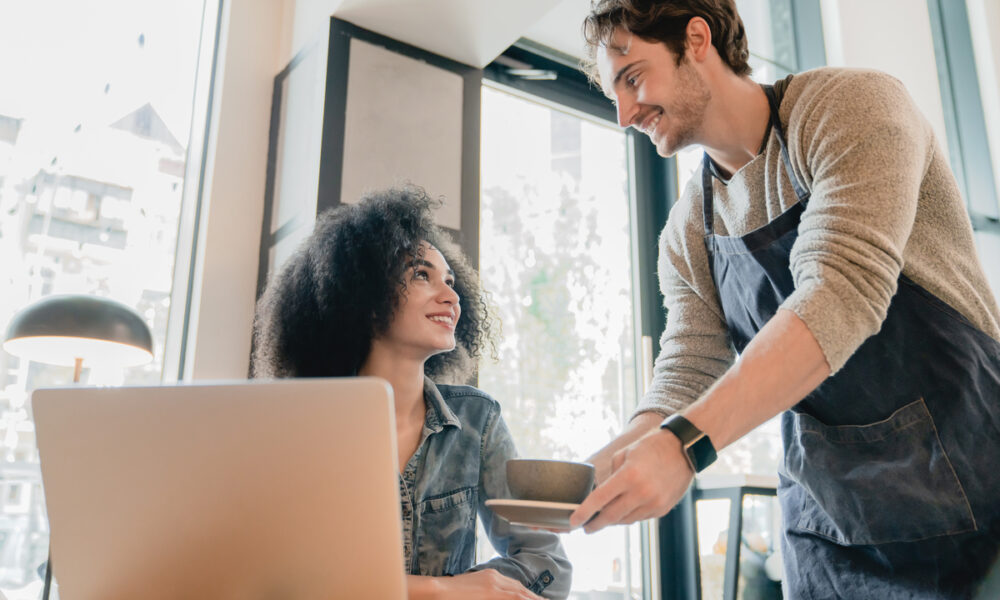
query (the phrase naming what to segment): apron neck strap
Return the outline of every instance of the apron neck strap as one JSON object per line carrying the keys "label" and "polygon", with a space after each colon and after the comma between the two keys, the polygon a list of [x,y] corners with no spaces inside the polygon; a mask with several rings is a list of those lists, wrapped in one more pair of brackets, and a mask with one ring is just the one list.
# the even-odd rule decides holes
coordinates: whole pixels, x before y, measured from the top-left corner
{"label": "apron neck strap", "polygon": [[[805,203],[809,200],[810,193],[801,184],[793,171],[784,133],[779,114],[779,104],[772,85],[760,84],[767,98],[770,110],[770,127],[774,132],[780,144],[782,160],[788,177],[800,202]],[[706,235],[712,235],[714,230],[714,197],[712,183],[714,166],[707,152],[703,154],[702,175],[703,208],[704,230]]]}
{"label": "apron neck strap", "polygon": [[767,97],[769,103],[771,115],[771,126],[774,130],[780,145],[782,158],[787,175],[794,189],[797,199],[804,204],[808,201],[810,193],[800,183],[793,170],[789,154],[785,134],[781,122],[779,114],[779,106],[773,86],[769,85],[761,85],[761,86]]}

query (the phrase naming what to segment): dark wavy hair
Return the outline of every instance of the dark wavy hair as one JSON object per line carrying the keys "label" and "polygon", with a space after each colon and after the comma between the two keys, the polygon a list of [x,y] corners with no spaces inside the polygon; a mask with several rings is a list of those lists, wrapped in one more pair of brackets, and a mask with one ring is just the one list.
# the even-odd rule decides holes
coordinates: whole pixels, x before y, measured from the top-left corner
{"label": "dark wavy hair", "polygon": [[680,64],[685,54],[686,26],[693,17],[702,17],[707,23],[711,32],[713,45],[717,50],[723,62],[737,75],[746,76],[750,74],[748,43],[743,23],[737,11],[734,0],[595,0],[583,24],[583,34],[586,44],[586,57],[582,66],[592,82],[599,84],[595,61],[596,51],[599,46],[609,44],[616,30],[620,29],[631,33],[648,42],[663,42],[676,57],[676,63]]}
{"label": "dark wavy hair", "polygon": [[317,220],[314,230],[269,284],[257,304],[254,328],[254,350],[251,372],[254,377],[327,377],[356,375],[369,353],[373,339],[386,332],[398,307],[401,290],[406,290],[408,262],[422,255],[421,242],[427,242],[441,252],[455,274],[455,289],[460,298],[461,316],[456,327],[456,349],[430,357],[425,364],[425,374],[439,383],[466,383],[475,371],[475,360],[487,344],[495,355],[490,312],[476,273],[456,244],[433,222],[432,210],[440,204],[419,187],[406,186],[369,193],[359,203],[343,205],[325,212]]}

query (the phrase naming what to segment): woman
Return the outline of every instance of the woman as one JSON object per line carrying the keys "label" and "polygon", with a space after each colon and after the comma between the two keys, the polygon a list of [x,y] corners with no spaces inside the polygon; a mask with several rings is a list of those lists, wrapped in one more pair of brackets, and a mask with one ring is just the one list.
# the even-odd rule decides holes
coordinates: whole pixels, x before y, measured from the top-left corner
{"label": "woman", "polygon": [[[409,598],[539,598],[565,598],[569,593],[571,569],[556,534],[510,525],[485,506],[486,499],[508,496],[504,462],[517,454],[497,402],[480,390],[465,385],[445,385],[467,381],[489,332],[489,319],[475,273],[461,253],[432,220],[433,201],[419,188],[407,187],[370,194],[359,203],[336,208],[319,217],[314,231],[268,287],[258,305],[255,327],[254,376],[262,377],[378,376],[390,382],[394,390],[405,561]],[[476,513],[500,557],[474,566]]]}

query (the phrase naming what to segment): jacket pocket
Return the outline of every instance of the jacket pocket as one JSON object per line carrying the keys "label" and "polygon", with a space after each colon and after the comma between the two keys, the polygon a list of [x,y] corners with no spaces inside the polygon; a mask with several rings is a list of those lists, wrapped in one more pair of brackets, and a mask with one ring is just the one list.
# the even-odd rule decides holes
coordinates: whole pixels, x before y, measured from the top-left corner
{"label": "jacket pocket", "polygon": [[794,414],[792,441],[786,451],[785,469],[789,477],[802,487],[801,510],[793,528],[821,535],[842,544],[865,545],[912,541],[975,530],[976,524],[967,497],[941,444],[935,425],[922,398],[899,409],[886,419],[872,424],[855,426],[829,426],[806,414]]}
{"label": "jacket pocket", "polygon": [[419,529],[417,545],[421,574],[437,576],[461,574],[471,567],[475,558],[476,488],[469,487],[428,498],[421,502],[418,509]]}

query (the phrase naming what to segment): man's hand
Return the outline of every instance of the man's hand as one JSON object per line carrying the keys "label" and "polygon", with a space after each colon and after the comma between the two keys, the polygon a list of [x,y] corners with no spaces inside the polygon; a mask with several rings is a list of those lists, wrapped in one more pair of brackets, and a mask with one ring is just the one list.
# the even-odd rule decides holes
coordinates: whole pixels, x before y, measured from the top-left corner
{"label": "man's hand", "polygon": [[486,600],[543,600],[526,588],[522,583],[501,574],[492,568],[479,571],[466,573],[452,577],[435,577],[407,576],[408,596],[410,600],[424,599],[445,600],[466,600],[470,598]]}
{"label": "man's hand", "polygon": [[639,414],[631,421],[620,435],[585,460],[595,466],[595,483],[601,485],[611,474],[614,455],[620,450],[639,439],[648,432],[657,428],[664,417],[658,413],[652,412],[645,412]]}
{"label": "man's hand", "polygon": [[630,523],[666,514],[683,496],[693,479],[694,475],[683,453],[680,442],[674,435],[657,427],[648,431],[639,439],[614,453],[612,457],[610,475],[584,501],[570,517],[570,525],[575,528],[583,523],[586,532],[593,533],[609,525]]}

